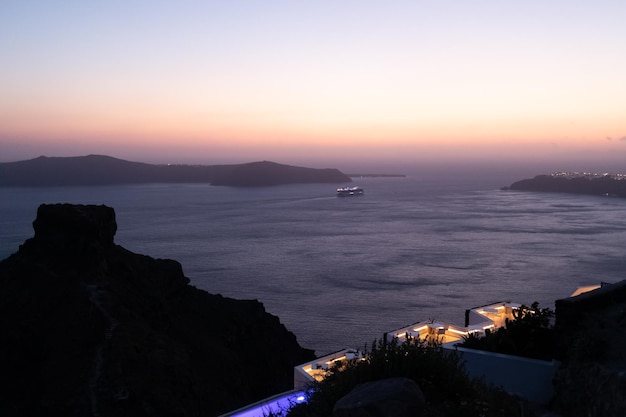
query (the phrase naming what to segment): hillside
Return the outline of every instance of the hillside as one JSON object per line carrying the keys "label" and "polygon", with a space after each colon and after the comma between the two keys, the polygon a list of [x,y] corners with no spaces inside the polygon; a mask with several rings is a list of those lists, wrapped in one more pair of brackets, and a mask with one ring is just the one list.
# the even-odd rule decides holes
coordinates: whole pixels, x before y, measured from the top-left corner
{"label": "hillside", "polygon": [[78,157],[47,157],[43,156],[30,160],[6,163],[0,163],[0,186],[67,186],[108,185],[138,183],[206,183],[214,185],[239,186],[265,186],[300,183],[342,183],[351,182],[350,178],[336,169],[316,169],[291,166],[265,161],[245,164],[225,165],[157,165],[128,161],[101,155],[90,155]]}
{"label": "hillside", "polygon": [[266,186],[299,183],[342,183],[351,182],[351,178],[343,174],[339,170],[333,169],[316,169],[283,165],[266,161],[231,166],[227,168],[223,165],[220,172],[216,172],[214,177],[211,181],[212,185],[244,186],[248,187],[261,186]]}
{"label": "hillside", "polygon": [[313,352],[299,346],[294,336],[256,300],[236,300],[204,292],[190,285],[178,262],[135,254],[113,243],[117,225],[114,209],[108,207],[58,204],[40,206],[34,224],[35,236],[21,245],[19,251],[0,263],[0,394],[0,416],[13,416],[214,416],[293,387],[293,366],[313,359]]}
{"label": "hillside", "polygon": [[581,194],[626,197],[626,180],[622,175],[598,174],[559,173],[548,175],[538,175],[531,179],[526,179],[515,182],[507,188],[513,190]]}

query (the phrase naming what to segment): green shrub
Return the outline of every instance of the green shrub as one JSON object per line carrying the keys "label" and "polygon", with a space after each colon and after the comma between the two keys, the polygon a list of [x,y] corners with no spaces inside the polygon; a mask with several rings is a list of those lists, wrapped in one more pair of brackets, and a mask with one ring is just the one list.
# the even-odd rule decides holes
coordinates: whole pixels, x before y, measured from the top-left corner
{"label": "green shrub", "polygon": [[442,350],[439,344],[429,344],[420,339],[410,339],[401,344],[394,340],[388,344],[383,341],[374,341],[364,360],[354,360],[332,368],[326,378],[313,386],[308,403],[299,405],[293,408],[288,415],[292,417],[332,416],[333,406],[339,399],[349,393],[357,384],[392,377],[406,377],[416,381],[424,393],[426,400],[425,416],[516,416],[520,415],[520,401],[498,390],[488,388],[480,381],[473,380],[468,377],[455,353]]}
{"label": "green shrub", "polygon": [[474,335],[465,336],[461,346],[468,348],[545,360],[553,359],[554,333],[552,323],[554,312],[548,308],[539,308],[539,303],[535,302],[529,307],[523,306],[513,312],[514,320],[506,320],[505,326],[491,332],[487,331],[485,337],[478,337]]}

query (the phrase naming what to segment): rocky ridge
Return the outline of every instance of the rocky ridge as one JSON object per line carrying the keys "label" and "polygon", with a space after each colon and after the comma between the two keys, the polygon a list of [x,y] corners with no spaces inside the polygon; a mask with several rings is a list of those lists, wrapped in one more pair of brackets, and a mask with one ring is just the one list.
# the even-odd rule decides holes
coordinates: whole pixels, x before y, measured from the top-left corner
{"label": "rocky ridge", "polygon": [[204,183],[214,185],[246,187],[256,187],[289,184],[314,183],[342,183],[351,182],[351,178],[337,169],[319,169],[293,166],[267,161],[228,165],[182,165],[178,164],[158,165],[128,161],[103,155],[90,155],[77,157],[47,157],[43,156],[30,160],[4,163],[0,163],[0,186],[74,186],[154,183]]}
{"label": "rocky ridge", "polygon": [[59,204],[40,206],[34,224],[35,236],[21,245],[18,252],[0,262],[0,393],[0,416],[211,416],[231,410],[292,387],[293,366],[313,359],[313,352],[299,346],[294,336],[256,300],[234,300],[202,291],[190,285],[178,262],[135,254],[113,243],[117,225],[114,209],[108,207]]}

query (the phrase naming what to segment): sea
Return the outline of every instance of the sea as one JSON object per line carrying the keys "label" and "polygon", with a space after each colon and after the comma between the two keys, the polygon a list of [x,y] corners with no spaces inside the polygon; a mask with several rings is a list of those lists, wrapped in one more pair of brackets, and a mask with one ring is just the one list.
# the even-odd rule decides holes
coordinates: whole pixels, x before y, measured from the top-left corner
{"label": "sea", "polygon": [[114,242],[136,253],[179,261],[192,286],[235,299],[257,299],[295,335],[301,345],[323,355],[345,348],[363,348],[390,331],[427,319],[464,325],[464,310],[494,302],[508,301],[554,308],[554,300],[569,296],[578,286],[621,281],[626,275],[626,199],[578,195],[504,191],[492,180],[407,177],[355,177],[352,184],[365,188],[364,196],[337,198],[334,191],[340,184],[289,185],[261,188],[216,187],[205,184],[152,184],[92,187],[0,188],[0,260],[17,251],[21,243],[34,235],[32,222],[41,203],[104,204],[115,208],[118,227]]}

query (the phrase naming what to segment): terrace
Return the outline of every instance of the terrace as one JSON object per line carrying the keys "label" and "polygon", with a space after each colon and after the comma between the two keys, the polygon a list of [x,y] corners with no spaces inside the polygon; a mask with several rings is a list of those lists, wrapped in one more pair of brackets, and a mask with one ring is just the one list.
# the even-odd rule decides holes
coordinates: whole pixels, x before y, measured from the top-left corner
{"label": "terrace", "polygon": [[466,310],[465,324],[468,330],[475,330],[479,328],[483,330],[491,329],[506,326],[506,320],[513,320],[514,318],[513,312],[521,307],[521,304],[506,302],[499,302],[497,303],[491,304]]}
{"label": "terrace", "polygon": [[[552,393],[552,377],[559,364],[557,361],[545,361],[511,356],[462,348],[457,346],[464,337],[473,334],[484,335],[486,331],[505,326],[507,320],[514,320],[514,311],[520,308],[522,304],[512,303],[507,301],[494,303],[466,310],[465,315],[465,326],[459,326],[444,322],[422,321],[384,334],[384,339],[389,342],[395,338],[401,343],[410,338],[419,338],[428,342],[440,343],[443,348],[461,353],[468,366],[469,375],[486,378],[490,383],[501,386],[511,392],[515,392],[539,403],[547,401]],[[322,381],[334,367],[341,366],[351,360],[364,360],[363,353],[355,349],[344,349],[319,358],[313,361],[294,367],[294,390],[259,402],[236,411],[222,415],[222,417],[261,417],[273,413],[277,415],[284,415],[289,406],[306,401],[307,390],[316,382]],[[600,285],[579,287],[570,297],[598,289]]]}
{"label": "terrace", "polygon": [[459,343],[466,336],[473,334],[482,335],[487,329],[494,329],[505,325],[507,319],[512,320],[514,317],[512,312],[522,306],[520,304],[505,302],[500,302],[470,309],[466,311],[466,322],[464,327],[444,322],[425,321],[417,323],[386,333],[384,337],[388,342],[396,338],[399,342],[403,342],[408,338],[419,338],[427,342],[439,343],[443,345]]}
{"label": "terrace", "polygon": [[453,325],[447,323],[433,322],[420,322],[385,334],[385,339],[389,342],[396,338],[400,344],[410,338],[418,338],[423,340],[428,343],[435,343],[444,344],[458,342],[465,336],[470,333],[466,328]]}
{"label": "terrace", "polygon": [[322,381],[330,370],[335,366],[340,366],[350,360],[363,360],[363,353],[355,349],[346,349],[318,358],[313,361],[294,367],[294,389],[307,389],[312,383]]}

